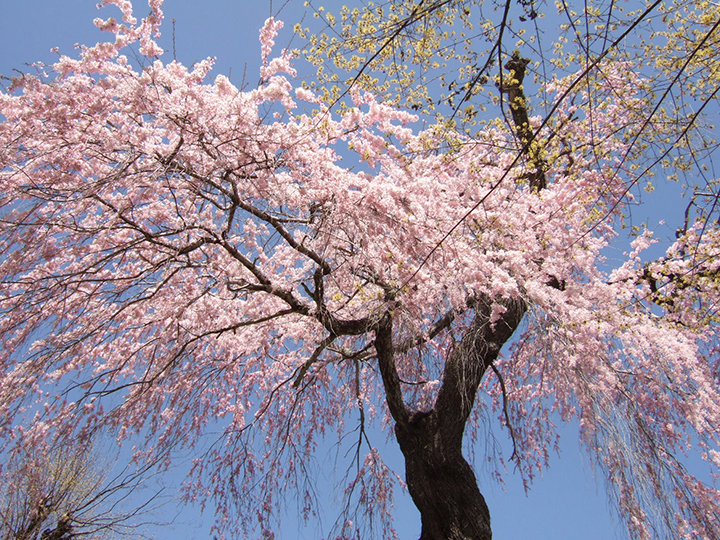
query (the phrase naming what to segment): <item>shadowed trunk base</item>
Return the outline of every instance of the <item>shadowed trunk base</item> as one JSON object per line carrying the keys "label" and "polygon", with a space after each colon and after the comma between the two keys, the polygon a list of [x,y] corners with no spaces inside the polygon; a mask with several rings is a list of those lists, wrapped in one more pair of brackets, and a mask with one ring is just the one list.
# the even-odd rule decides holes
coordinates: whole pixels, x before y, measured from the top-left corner
{"label": "shadowed trunk base", "polygon": [[492,540],[489,510],[477,484],[476,478],[469,464],[462,455],[461,444],[450,443],[441,434],[434,414],[415,413],[407,424],[395,426],[396,436],[405,459],[407,485],[411,496],[421,515],[422,529],[420,540]]}

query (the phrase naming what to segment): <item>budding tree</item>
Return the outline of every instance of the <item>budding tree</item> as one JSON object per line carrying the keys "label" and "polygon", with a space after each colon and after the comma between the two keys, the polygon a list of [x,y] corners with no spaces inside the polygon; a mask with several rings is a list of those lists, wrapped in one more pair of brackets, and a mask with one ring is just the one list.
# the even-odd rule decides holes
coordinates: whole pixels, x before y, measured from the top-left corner
{"label": "budding tree", "polygon": [[[279,23],[270,19],[260,32],[263,61],[259,88],[240,92],[224,75],[209,81],[210,60],[189,67],[159,60],[160,0],[150,0],[151,14],[138,23],[128,1],[104,0],[122,9],[123,21],[96,20],[96,25],[115,34],[115,41],[83,49],[79,60],[62,56],[45,77],[24,75],[0,96],[0,231],[1,321],[0,434],[10,451],[31,447],[55,433],[84,438],[101,428],[118,431],[118,441],[134,441],[135,461],[172,460],[178,448],[199,450],[184,487],[187,498],[213,502],[221,535],[258,528],[271,538],[273,515],[288,492],[296,491],[307,518],[314,510],[310,458],[323,436],[355,434],[357,468],[345,487],[357,514],[379,520],[385,537],[394,536],[390,508],[395,478],[364,431],[372,423],[392,427],[405,460],[405,482],[422,518],[422,539],[491,539],[490,514],[463,450],[464,432],[477,429],[477,404],[491,403],[504,422],[513,445],[511,459],[529,479],[545,465],[556,438],[554,421],[579,419],[582,439],[606,471],[632,537],[718,537],[719,491],[691,477],[677,457],[697,444],[714,472],[720,464],[717,326],[718,229],[692,227],[656,262],[642,263],[642,254],[653,242],[650,232],[638,236],[624,259],[611,268],[601,253],[613,240],[634,174],[624,158],[646,104],[643,82],[627,65],[605,61],[592,83],[592,99],[563,78],[546,85],[557,106],[551,123],[519,113],[543,136],[542,155],[514,150],[528,126],[488,127],[470,137],[436,128],[413,129],[416,118],[357,90],[345,112],[335,115],[311,92],[293,85],[289,55],[270,56]],[[517,113],[523,112],[521,57],[510,62],[504,87]],[[148,63],[136,69],[122,50],[135,44]],[[359,534],[349,518],[338,521],[337,537]]]}
{"label": "budding tree", "polygon": [[[37,446],[23,449],[3,462],[3,483],[0,487],[0,540],[65,540],[71,538],[107,539],[129,536],[137,537],[144,525],[141,516],[157,509],[155,494],[142,504],[140,491],[148,477],[149,466],[137,471],[129,469],[118,471],[106,452],[101,453],[99,446],[92,446],[80,441],[56,441],[44,449]],[[136,499],[132,509],[127,510],[127,498]]]}

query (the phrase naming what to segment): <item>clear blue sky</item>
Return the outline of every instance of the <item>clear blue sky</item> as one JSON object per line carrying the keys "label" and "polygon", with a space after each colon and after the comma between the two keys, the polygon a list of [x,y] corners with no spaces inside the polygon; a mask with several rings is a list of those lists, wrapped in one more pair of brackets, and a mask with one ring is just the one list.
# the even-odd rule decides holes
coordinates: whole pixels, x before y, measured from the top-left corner
{"label": "clear blue sky", "polygon": [[[596,482],[592,466],[581,456],[575,428],[570,425],[564,433],[559,457],[553,453],[550,467],[526,496],[519,476],[510,474],[504,491],[480,470],[478,476],[491,511],[495,539],[500,540],[606,540],[622,537],[622,531],[611,516],[601,480]],[[215,73],[230,74],[234,84],[239,85],[247,62],[247,79],[252,84],[258,79],[259,49],[258,30],[271,11],[270,0],[166,0],[166,27],[162,44],[169,49],[171,30],[170,19],[176,18],[177,59],[187,65],[211,55],[217,58]],[[94,17],[117,15],[116,8],[106,8],[103,14],[96,9],[96,0],[0,0],[0,74],[12,75],[12,68],[26,69],[24,64],[39,60],[50,64],[55,58],[50,49],[58,46],[61,52],[72,56],[74,43],[92,44],[107,37],[95,29],[92,23]],[[181,514],[179,527],[153,530],[156,539],[208,538],[207,523],[196,521],[194,512]],[[419,535],[419,516],[408,496],[399,495],[395,524],[403,540],[415,540]],[[286,22],[286,27],[277,41],[279,46],[286,45],[291,36],[291,28],[303,12],[303,0],[275,0],[272,5],[274,15],[285,4],[278,17]],[[402,470],[399,450],[390,444],[385,455]],[[280,538],[296,538],[293,520],[288,516],[288,525]],[[330,500],[336,492],[325,478],[317,480],[321,489],[325,488]],[[137,17],[144,15],[148,9],[136,0]],[[333,523],[332,509],[328,508],[325,524]],[[316,538],[313,528],[302,534],[306,538]],[[504,433],[495,428],[495,436],[502,438]],[[170,51],[166,58],[173,58]]]}

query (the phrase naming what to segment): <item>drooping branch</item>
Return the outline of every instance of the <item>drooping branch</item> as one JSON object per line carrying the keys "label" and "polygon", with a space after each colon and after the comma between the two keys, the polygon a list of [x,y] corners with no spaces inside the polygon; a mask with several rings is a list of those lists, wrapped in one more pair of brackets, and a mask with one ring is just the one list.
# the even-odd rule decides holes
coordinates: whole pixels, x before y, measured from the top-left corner
{"label": "drooping branch", "polygon": [[502,398],[503,415],[505,419],[505,424],[509,432],[513,448],[512,454],[509,461],[518,460],[516,435],[514,430],[508,407],[508,400],[507,391],[503,375],[495,365],[493,362],[489,366],[497,378],[501,388]]}
{"label": "drooping branch", "polygon": [[329,335],[320,343],[311,356],[301,367],[297,376],[293,384],[293,388],[297,388],[301,383],[305,375],[311,366],[317,361],[324,350],[335,340],[337,336]]}

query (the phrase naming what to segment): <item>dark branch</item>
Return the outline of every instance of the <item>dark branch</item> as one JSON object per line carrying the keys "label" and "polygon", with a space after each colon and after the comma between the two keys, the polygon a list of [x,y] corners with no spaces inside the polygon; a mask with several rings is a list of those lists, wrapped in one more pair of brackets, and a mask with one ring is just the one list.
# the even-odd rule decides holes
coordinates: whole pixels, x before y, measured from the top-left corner
{"label": "dark branch", "polygon": [[541,156],[539,141],[536,140],[536,135],[531,129],[528,112],[528,102],[524,92],[523,83],[527,66],[531,61],[520,57],[520,53],[516,50],[509,61],[504,66],[509,72],[509,78],[502,80],[498,86],[501,92],[507,94],[511,113],[516,130],[516,134],[522,146],[522,153],[527,156],[529,172],[527,176],[532,190],[538,191],[546,187],[545,171],[547,166]]}
{"label": "dark branch", "polygon": [[517,451],[516,436],[512,424],[508,408],[507,392],[504,379],[501,373],[497,368],[493,362],[489,366],[498,379],[501,389],[502,394],[503,412],[505,422],[509,432],[513,447],[513,450],[510,459],[512,461],[516,459],[519,465],[519,459]]}
{"label": "dark branch", "polygon": [[387,403],[391,414],[393,418],[397,423],[403,424],[408,421],[409,414],[404,402],[401,387],[401,382],[397,370],[394,357],[394,349],[392,341],[392,317],[389,313],[385,313],[379,323],[376,330],[375,346],[378,358],[378,362],[384,386]]}
{"label": "dark branch", "polygon": [[433,340],[436,336],[444,330],[450,327],[455,318],[455,310],[451,309],[444,315],[434,323],[427,335],[420,335],[410,339],[401,344],[396,347],[396,352],[401,353],[405,353],[414,348]]}
{"label": "dark branch", "polygon": [[297,388],[301,384],[302,380],[309,369],[318,359],[324,350],[335,340],[337,336],[333,335],[328,336],[320,343],[311,356],[301,367],[297,376],[293,384],[293,388]]}

